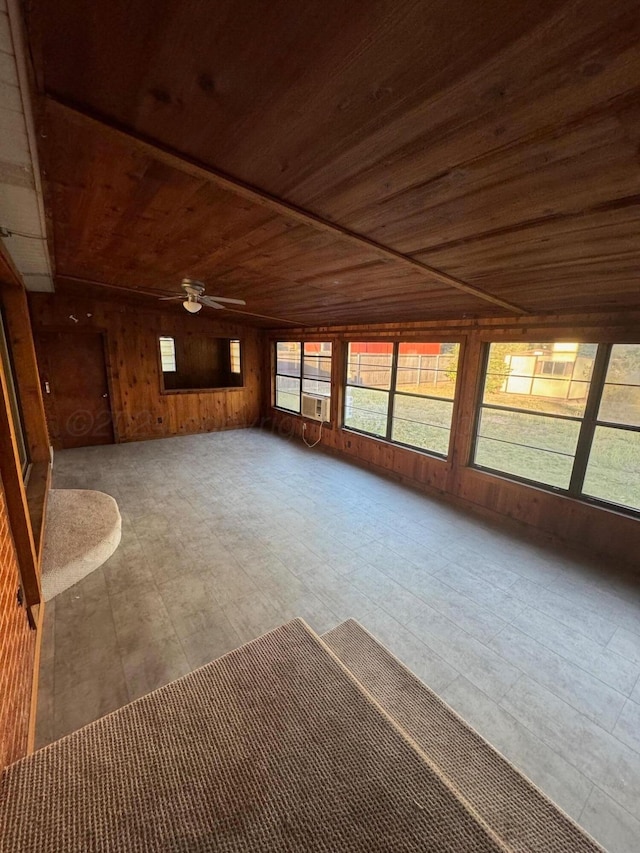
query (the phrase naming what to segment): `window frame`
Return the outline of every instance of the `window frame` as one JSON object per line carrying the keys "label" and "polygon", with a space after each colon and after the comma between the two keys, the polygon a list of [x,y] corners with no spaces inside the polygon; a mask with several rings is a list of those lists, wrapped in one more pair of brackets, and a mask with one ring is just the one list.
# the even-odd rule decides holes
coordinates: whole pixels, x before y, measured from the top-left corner
{"label": "window frame", "polygon": [[[161,370],[163,374],[166,373],[177,373],[177,362],[175,341],[175,337],[170,335],[158,335],[160,354]],[[162,344],[166,341],[171,341],[173,352],[172,356],[173,360],[173,369],[166,369],[164,365],[164,355],[162,349]]]}
{"label": "window frame", "polygon": [[24,485],[28,483],[32,465],[31,451],[28,438],[18,379],[16,371],[8,326],[6,321],[4,307],[0,306],[0,357],[4,363],[5,377],[7,388],[7,395],[8,413],[12,419],[20,465],[20,472]]}
{"label": "window frame", "polygon": [[[220,340],[233,341],[239,341],[240,347],[240,373],[233,373],[229,369],[229,376],[240,376],[240,384],[221,386],[206,386],[195,388],[167,388],[165,384],[165,374],[178,373],[178,353],[176,343],[179,338],[179,334],[172,332],[161,331],[156,333],[156,348],[159,382],[159,392],[161,396],[185,395],[194,394],[210,394],[225,392],[243,391],[246,387],[245,382],[243,356],[244,338],[234,338],[213,334],[209,337]],[[162,361],[161,342],[163,338],[171,338],[174,343],[175,361],[176,371],[164,371]]]}
{"label": "window frame", "polygon": [[[443,461],[450,459],[459,402],[460,370],[464,353],[465,340],[455,336],[443,338],[438,336],[426,340],[422,337],[407,339],[403,338],[364,340],[359,338],[346,341],[345,346],[343,370],[343,382],[344,396],[341,415],[341,429],[381,441]],[[449,398],[403,392],[397,390],[398,360],[400,344],[431,343],[436,344],[449,343],[458,344],[458,358],[456,368],[456,379],[453,396]],[[396,396],[450,402],[452,406],[451,424],[449,428],[449,440],[446,454],[409,444],[392,438],[394,403]],[[349,362],[349,345],[359,343],[373,343],[392,344],[391,358],[391,372],[389,389],[377,389],[370,386],[357,386],[348,382]],[[359,388],[367,388],[387,394],[389,403],[386,416],[387,423],[384,436],[370,432],[345,424],[345,414],[347,391],[348,387]]]}
{"label": "window frame", "polygon": [[[302,395],[306,393],[312,396],[313,392],[304,392],[304,380],[311,381],[323,382],[329,386],[329,394],[327,398],[329,402],[329,419],[328,423],[333,424],[334,399],[334,391],[333,370],[335,354],[335,341],[331,338],[309,339],[287,339],[277,338],[272,341],[272,407],[276,410],[297,417],[302,417]],[[322,351],[309,357],[314,357],[328,360],[330,365],[330,372],[328,380],[306,377],[304,365],[305,359],[305,344],[320,344],[327,343],[331,345],[331,350],[328,355]],[[296,376],[278,373],[278,344],[285,343],[299,344],[300,348],[300,373]],[[299,397],[299,407],[298,411],[277,405],[277,376],[298,379],[300,384]]]}
{"label": "window frame", "polygon": [[583,488],[597,426],[618,429],[640,433],[640,426],[615,423],[597,419],[605,386],[613,346],[623,343],[640,346],[640,342],[622,340],[610,341],[582,340],[578,343],[594,344],[597,348],[584,412],[582,416],[559,415],[555,413],[540,413],[546,418],[580,423],[569,485],[567,489],[478,464],[475,460],[481,418],[483,409],[498,410],[528,414],[532,414],[531,410],[484,403],[483,397],[492,343],[509,343],[504,339],[484,340],[481,366],[478,377],[478,383],[473,422],[473,431],[468,464],[470,468],[487,474],[575,499],[579,501],[640,518],[640,510],[586,494]]}

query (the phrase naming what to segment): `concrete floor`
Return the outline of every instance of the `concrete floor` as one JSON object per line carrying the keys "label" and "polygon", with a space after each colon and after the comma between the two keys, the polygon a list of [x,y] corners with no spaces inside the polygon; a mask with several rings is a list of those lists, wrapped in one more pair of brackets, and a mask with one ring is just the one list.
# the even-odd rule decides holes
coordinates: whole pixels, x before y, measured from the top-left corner
{"label": "concrete floor", "polygon": [[349,616],[361,622],[612,853],[636,853],[640,847],[640,581],[612,563],[588,561],[578,555],[532,543],[366,471],[293,442],[251,430],[58,452],[53,481],[56,488],[88,488],[106,491],[117,499],[123,516],[123,539],[114,556],[100,569],[47,605],[40,683],[38,745],[44,745],[298,615],[321,633]]}

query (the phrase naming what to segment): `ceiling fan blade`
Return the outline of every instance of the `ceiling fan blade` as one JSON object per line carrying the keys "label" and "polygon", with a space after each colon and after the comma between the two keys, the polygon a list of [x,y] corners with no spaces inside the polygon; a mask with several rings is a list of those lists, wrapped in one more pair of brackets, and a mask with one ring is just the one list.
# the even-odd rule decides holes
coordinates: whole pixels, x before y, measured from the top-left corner
{"label": "ceiling fan blade", "polygon": [[185,299],[185,295],[177,295],[179,296],[162,297],[158,297],[159,301],[183,300]]}
{"label": "ceiling fan blade", "polygon": [[225,306],[221,304],[209,297],[202,296],[198,299],[201,303],[209,307],[217,309],[223,309]]}
{"label": "ceiling fan blade", "polygon": [[224,303],[234,304],[241,305],[246,305],[246,301],[241,299],[228,298],[224,297],[215,296],[213,297],[205,297],[207,298],[211,298],[219,302]]}

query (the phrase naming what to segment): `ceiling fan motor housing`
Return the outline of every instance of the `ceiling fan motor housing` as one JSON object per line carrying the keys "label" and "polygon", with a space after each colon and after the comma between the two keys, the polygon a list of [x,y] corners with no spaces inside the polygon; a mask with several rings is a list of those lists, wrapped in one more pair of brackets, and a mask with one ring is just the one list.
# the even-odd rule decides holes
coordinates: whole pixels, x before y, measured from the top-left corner
{"label": "ceiling fan motor housing", "polygon": [[184,290],[189,296],[198,297],[204,293],[205,288],[203,283],[189,278],[183,278],[181,285]]}

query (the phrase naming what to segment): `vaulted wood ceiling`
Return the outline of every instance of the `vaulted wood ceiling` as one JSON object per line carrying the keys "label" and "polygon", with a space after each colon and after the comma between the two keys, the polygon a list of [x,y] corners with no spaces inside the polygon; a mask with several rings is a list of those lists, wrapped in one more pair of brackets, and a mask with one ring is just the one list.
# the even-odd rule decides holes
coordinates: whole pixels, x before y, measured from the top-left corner
{"label": "vaulted wood ceiling", "polygon": [[45,96],[40,124],[57,276],[159,293],[173,291],[184,274],[204,279],[211,293],[245,298],[256,322],[308,324],[393,321],[640,307],[640,15],[636,0],[528,0],[434,0],[427,2],[364,0],[216,0],[92,0],[34,0],[28,24],[39,89]]}

